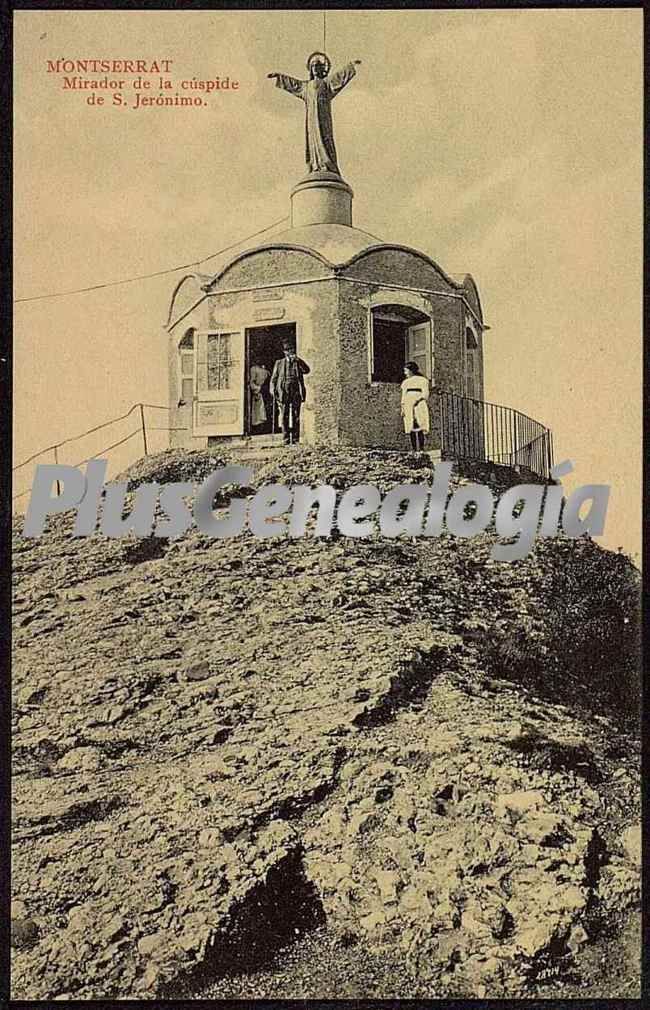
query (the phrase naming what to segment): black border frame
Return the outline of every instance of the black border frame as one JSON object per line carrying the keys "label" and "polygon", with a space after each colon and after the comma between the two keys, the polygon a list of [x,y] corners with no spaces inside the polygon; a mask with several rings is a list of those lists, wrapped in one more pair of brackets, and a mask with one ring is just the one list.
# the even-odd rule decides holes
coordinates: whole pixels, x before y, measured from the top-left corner
{"label": "black border frame", "polygon": [[[252,2],[207,3],[143,2],[83,0],[0,0],[0,205],[6,212],[0,235],[0,316],[5,324],[0,329],[0,635],[0,729],[2,756],[0,763],[0,897],[0,1004],[18,1010],[37,1010],[53,1001],[23,1001],[10,999],[10,906],[11,724],[10,664],[11,660],[11,459],[12,437],[12,228],[13,12],[21,10],[246,10],[361,9],[448,10],[631,9],[645,7],[641,0],[562,2],[499,0],[466,0],[459,2],[406,3],[402,2],[366,3],[350,6],[343,1],[325,4],[306,0],[300,4],[259,0]],[[189,1000],[127,1000],[133,1010],[170,1007],[179,1010],[209,1007],[219,1010],[322,1010],[408,1010],[488,1010],[561,1010],[635,1010],[650,1005],[650,919],[644,907],[642,933],[642,994],[640,999],[616,999],[412,1000]],[[644,449],[650,442],[650,416],[647,378],[650,367],[650,307],[647,292],[650,269],[645,260],[643,289],[644,349],[644,420],[643,435]],[[649,754],[648,733],[642,734],[643,815],[643,885],[647,885],[650,856],[647,834],[650,807],[648,792]],[[645,572],[650,564],[650,539],[647,535],[646,508],[650,502],[650,453],[643,455],[643,525],[642,558]],[[644,132],[647,140],[650,121],[647,72],[650,43],[644,21]],[[123,1006],[124,1000],[58,1001],[82,1008],[116,1008]],[[650,627],[650,589],[643,579],[643,645]],[[648,233],[648,163],[644,156],[644,240]],[[643,649],[643,728],[647,729],[648,678]]]}

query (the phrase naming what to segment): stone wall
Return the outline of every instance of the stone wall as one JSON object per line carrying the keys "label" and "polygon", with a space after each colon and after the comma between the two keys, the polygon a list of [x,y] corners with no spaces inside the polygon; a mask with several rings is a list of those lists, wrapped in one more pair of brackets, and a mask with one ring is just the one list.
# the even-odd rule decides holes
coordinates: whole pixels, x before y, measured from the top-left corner
{"label": "stone wall", "polygon": [[483,317],[482,311],[477,288],[472,277],[469,274],[465,276],[463,283],[463,287],[468,301],[474,310],[479,319],[482,321]]}
{"label": "stone wall", "polygon": [[[440,296],[420,296],[407,291],[400,292],[379,286],[340,280],[341,406],[340,443],[345,444],[375,446],[400,449],[408,445],[400,415],[401,392],[399,384],[371,382],[369,368],[370,312],[374,305],[401,301],[430,315],[433,324],[434,382],[437,387],[458,392],[463,392],[462,375],[463,306],[461,301]],[[431,430],[430,447],[440,448],[440,434],[437,398],[433,394],[430,398]]]}
{"label": "stone wall", "polygon": [[257,287],[261,285],[322,278],[332,274],[331,268],[314,255],[297,250],[277,248],[269,248],[251,252],[234,261],[216,281],[212,289],[215,292],[245,287]]}
{"label": "stone wall", "polygon": [[467,297],[467,293],[445,277],[442,271],[426,258],[416,253],[403,249],[397,249],[388,247],[366,253],[344,269],[346,276],[379,283],[389,282],[393,284],[419,288],[447,291]]}
{"label": "stone wall", "polygon": [[[170,427],[180,429],[169,434],[171,447],[199,448],[207,445],[207,436],[192,437],[191,405],[177,407],[180,394],[178,343],[189,327],[242,331],[255,326],[295,323],[298,354],[308,362],[312,373],[306,378],[307,394],[302,423],[303,441],[309,444],[376,446],[403,450],[408,444],[400,416],[400,384],[370,382],[370,309],[381,304],[397,302],[415,308],[429,316],[433,324],[434,386],[463,394],[464,303],[458,295],[468,293],[452,284],[435,265],[421,256],[401,249],[383,248],[363,256],[344,269],[340,277],[316,257],[293,249],[269,248],[252,252],[235,261],[216,282],[204,302],[173,329],[169,342],[169,381]],[[432,429],[428,447],[440,448],[438,401],[433,394],[430,401]],[[382,285],[405,285],[402,289]]]}

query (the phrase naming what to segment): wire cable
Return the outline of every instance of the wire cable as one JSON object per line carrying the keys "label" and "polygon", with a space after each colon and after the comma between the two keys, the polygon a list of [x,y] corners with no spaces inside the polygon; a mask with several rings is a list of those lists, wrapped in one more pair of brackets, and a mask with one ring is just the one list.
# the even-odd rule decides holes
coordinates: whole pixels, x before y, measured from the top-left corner
{"label": "wire cable", "polygon": [[103,449],[99,450],[97,454],[74,464],[76,468],[98,458],[100,454],[107,452],[123,444],[138,434],[142,434],[142,428],[138,428],[122,439]]}
{"label": "wire cable", "polygon": [[[141,428],[137,428],[124,438],[98,451],[96,455],[90,457],[75,464],[76,468],[100,457],[99,456],[103,453],[107,452],[123,444],[135,436],[142,433]],[[12,502],[22,497],[23,497],[31,491],[31,487],[12,496]],[[159,429],[162,430],[174,430],[172,429]]]}
{"label": "wire cable", "polygon": [[31,462],[39,456],[59,448],[64,445],[82,438],[88,435],[127,418],[139,407],[145,407],[153,409],[166,410],[171,409],[167,406],[149,404],[145,403],[137,403],[132,406],[128,412],[120,416],[98,425],[76,436],[73,436],[58,443],[42,449],[23,461],[12,467],[12,473]]}
{"label": "wire cable", "polygon": [[44,454],[71,442],[76,441],[88,435],[127,418],[141,404],[134,404],[127,413],[96,426],[76,436],[73,436],[58,443],[42,449],[20,463],[12,467],[12,471],[16,471],[31,462],[39,456]]}
{"label": "wire cable", "polygon": [[82,288],[14,299],[14,304],[78,294],[153,278],[177,272],[181,270],[199,266],[218,256],[223,254],[277,226],[288,221],[289,217],[284,217],[248,236],[201,259],[172,268],[151,273],[98,284]]}

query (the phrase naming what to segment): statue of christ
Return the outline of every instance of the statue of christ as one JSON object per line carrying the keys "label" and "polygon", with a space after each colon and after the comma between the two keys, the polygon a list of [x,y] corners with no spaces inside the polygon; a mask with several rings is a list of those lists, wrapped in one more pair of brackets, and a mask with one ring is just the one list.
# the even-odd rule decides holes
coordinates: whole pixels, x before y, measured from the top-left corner
{"label": "statue of christ", "polygon": [[355,66],[361,64],[360,60],[352,61],[338,71],[330,74],[331,62],[325,53],[316,52],[311,55],[307,62],[309,80],[303,81],[281,73],[269,73],[268,78],[275,78],[277,86],[300,98],[305,102],[306,112],[306,160],[310,172],[327,171],[340,175],[334,139],[331,112],[331,101],[351,79],[356,73]]}

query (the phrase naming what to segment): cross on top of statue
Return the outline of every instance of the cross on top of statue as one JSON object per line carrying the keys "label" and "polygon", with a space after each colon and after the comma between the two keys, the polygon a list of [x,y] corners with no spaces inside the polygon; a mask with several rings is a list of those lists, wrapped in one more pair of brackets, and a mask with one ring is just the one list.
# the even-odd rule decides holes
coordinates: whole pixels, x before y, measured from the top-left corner
{"label": "cross on top of statue", "polygon": [[360,64],[360,60],[353,61],[331,74],[331,62],[326,53],[314,52],[309,57],[306,64],[309,74],[309,79],[305,81],[277,72],[269,73],[268,78],[275,78],[276,86],[303,100],[305,104],[306,113],[305,126],[305,157],[310,172],[330,172],[340,176],[334,139],[331,111],[331,102],[356,73],[356,66]]}

